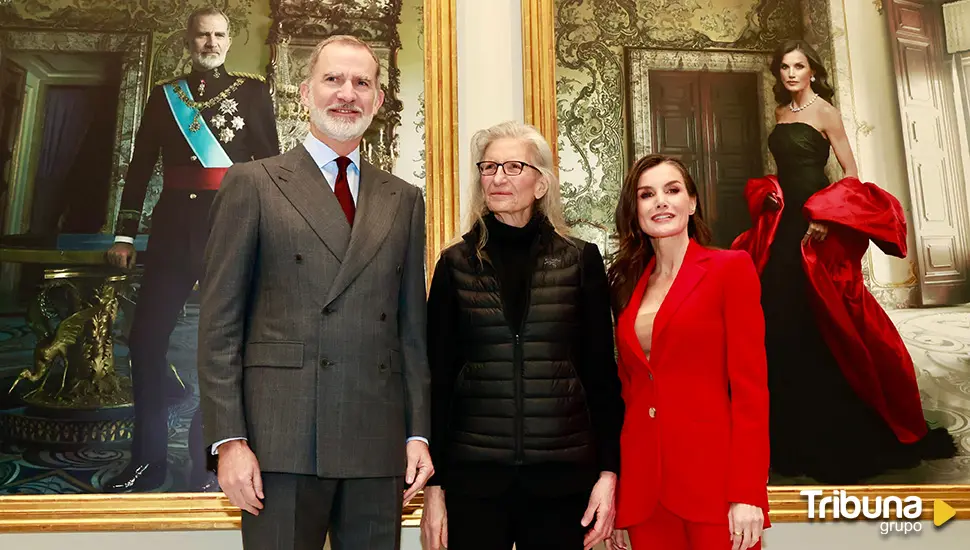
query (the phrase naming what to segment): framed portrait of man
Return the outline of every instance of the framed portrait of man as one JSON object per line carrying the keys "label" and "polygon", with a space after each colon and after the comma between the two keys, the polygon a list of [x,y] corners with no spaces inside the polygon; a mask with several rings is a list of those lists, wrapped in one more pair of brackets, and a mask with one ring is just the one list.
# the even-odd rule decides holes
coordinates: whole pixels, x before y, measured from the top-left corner
{"label": "framed portrait of man", "polygon": [[[369,44],[377,54],[385,100],[361,142],[361,159],[420,188],[426,202],[427,258],[430,263],[455,229],[457,214],[455,127],[457,123],[455,2],[412,0],[222,0],[209,2],[152,2],[143,6],[112,0],[82,11],[61,2],[3,3],[0,10],[0,175],[2,338],[0,342],[0,509],[13,530],[32,530],[41,509],[46,530],[239,527],[239,513],[219,491],[212,454],[201,443],[197,365],[199,286],[195,268],[198,246],[173,235],[204,226],[214,187],[186,171],[272,157],[302,144],[311,120],[298,88],[307,77],[309,55],[318,42],[337,34],[352,35]],[[180,188],[178,207],[170,197],[173,173],[199,187]],[[406,507],[401,521],[415,523],[420,496]],[[139,372],[155,371],[154,383],[138,382]],[[153,277],[145,265],[163,265]]]}

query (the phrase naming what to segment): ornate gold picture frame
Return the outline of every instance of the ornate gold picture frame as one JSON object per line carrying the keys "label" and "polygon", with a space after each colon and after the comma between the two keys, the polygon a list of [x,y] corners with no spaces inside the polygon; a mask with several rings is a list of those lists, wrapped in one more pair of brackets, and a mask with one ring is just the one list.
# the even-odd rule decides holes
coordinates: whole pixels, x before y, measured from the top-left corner
{"label": "ornate gold picture frame", "polygon": [[[118,495],[98,494],[74,494],[7,496],[0,497],[0,532],[205,530],[212,529],[239,529],[241,513],[220,493],[139,493]],[[440,250],[457,229],[459,212],[458,173],[458,150],[456,0],[423,0],[422,18],[424,85],[423,89],[425,142],[422,153],[427,211],[427,261],[429,277]],[[123,102],[119,128],[119,155],[126,160],[130,156],[132,135],[137,125],[139,115]],[[145,58],[145,40],[131,46],[121,36],[98,42],[96,48],[110,47],[125,52],[125,59]],[[422,498],[420,494],[403,509],[402,524],[411,527],[419,522]],[[126,91],[133,100],[145,96],[145,66],[138,73],[142,78],[126,83]],[[92,262],[92,253],[81,253],[75,258],[62,255],[59,260],[82,264]],[[276,69],[278,46],[271,51],[270,68]],[[25,35],[13,34],[21,40]],[[120,179],[119,172],[112,181]]]}
{"label": "ornate gold picture frame", "polygon": [[[562,142],[557,114],[557,76],[556,12],[558,0],[522,0],[523,81],[525,122],[534,125],[552,146],[559,162],[556,144]],[[922,518],[932,520],[935,501],[943,501],[954,509],[956,519],[970,519],[970,485],[887,484],[883,485],[838,486],[802,485],[769,485],[770,518],[772,522],[808,522],[808,499],[800,493],[807,490],[817,490],[829,497],[839,490],[845,490],[851,495],[860,498],[917,496],[923,500]],[[691,70],[689,56],[685,57],[682,50],[659,48],[655,50],[636,50],[624,56],[624,64],[650,64],[652,68],[667,70]],[[738,71],[765,73],[765,68],[758,65],[771,60],[770,52],[740,53],[713,51],[704,61],[723,65]],[[649,137],[642,132],[633,131],[632,139],[622,145],[624,157],[643,155],[650,151]],[[635,113],[636,107],[629,104],[638,90],[622,88],[623,123],[634,126],[635,120],[650,116]],[[630,83],[630,88],[643,88],[644,81]],[[624,169],[633,162],[633,158],[623,158]],[[768,129],[761,128],[766,139]],[[598,230],[610,231],[601,225]],[[765,170],[771,170],[770,161]],[[642,101],[644,92],[640,89]]]}

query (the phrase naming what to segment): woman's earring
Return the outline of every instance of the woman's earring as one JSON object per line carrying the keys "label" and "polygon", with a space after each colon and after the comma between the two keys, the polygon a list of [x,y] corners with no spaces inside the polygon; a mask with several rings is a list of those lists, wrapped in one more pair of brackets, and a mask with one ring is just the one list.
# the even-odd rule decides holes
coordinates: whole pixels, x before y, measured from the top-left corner
{"label": "woman's earring", "polygon": [[811,76],[811,82],[815,82],[816,80],[817,79],[813,76],[812,78]]}

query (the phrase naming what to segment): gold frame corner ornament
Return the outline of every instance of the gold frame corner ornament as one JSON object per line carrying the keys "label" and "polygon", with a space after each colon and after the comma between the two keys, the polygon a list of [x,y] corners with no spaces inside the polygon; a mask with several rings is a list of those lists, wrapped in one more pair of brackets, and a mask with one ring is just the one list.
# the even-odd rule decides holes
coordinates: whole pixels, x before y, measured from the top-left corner
{"label": "gold frame corner ornament", "polygon": [[558,172],[558,131],[556,105],[554,0],[522,0],[521,4],[524,111],[524,120],[538,129],[545,138],[552,149],[554,166]]}

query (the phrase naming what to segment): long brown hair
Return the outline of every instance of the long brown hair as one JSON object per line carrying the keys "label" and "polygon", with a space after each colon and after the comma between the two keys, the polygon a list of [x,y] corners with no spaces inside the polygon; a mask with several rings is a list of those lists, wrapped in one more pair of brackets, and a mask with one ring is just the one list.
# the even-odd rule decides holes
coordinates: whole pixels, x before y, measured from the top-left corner
{"label": "long brown hair", "polygon": [[802,52],[808,60],[810,69],[814,71],[815,81],[811,82],[809,87],[824,100],[831,102],[835,92],[828,82],[828,74],[819,54],[813,47],[803,40],[788,40],[778,46],[774,53],[770,68],[775,80],[773,91],[776,102],[780,105],[790,103],[792,99],[791,92],[785,87],[780,75],[781,64],[785,55],[796,50]]}
{"label": "long brown hair", "polygon": [[[648,237],[640,227],[638,213],[638,186],[641,175],[650,169],[665,163],[674,166],[681,173],[689,196],[696,199],[698,195],[697,188],[685,165],[679,160],[673,157],[659,154],[651,154],[638,160],[629,171],[623,183],[615,213],[616,226],[619,244],[608,270],[608,276],[614,312],[617,317],[627,304],[641,275],[655,253]],[[699,200],[688,222],[688,236],[700,244],[706,246],[711,242],[711,232],[703,219]]]}

